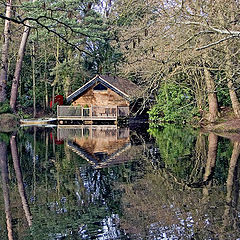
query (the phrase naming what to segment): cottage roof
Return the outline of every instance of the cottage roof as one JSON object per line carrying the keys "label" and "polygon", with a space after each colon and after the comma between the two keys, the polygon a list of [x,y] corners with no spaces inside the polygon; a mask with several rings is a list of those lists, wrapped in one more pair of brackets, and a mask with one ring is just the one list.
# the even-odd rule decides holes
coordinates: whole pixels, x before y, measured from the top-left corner
{"label": "cottage roof", "polygon": [[137,95],[138,90],[139,92],[139,87],[135,84],[129,80],[115,76],[103,75],[96,75],[93,79],[89,81],[84,85],[68,96],[67,99],[68,102],[78,97],[82,94],[89,88],[95,84],[97,82],[99,82],[106,86],[126,99],[129,100]]}
{"label": "cottage roof", "polygon": [[102,168],[126,162],[137,160],[139,155],[141,155],[143,151],[144,150],[142,145],[133,145],[129,142],[125,143],[126,144],[110,155],[106,155],[102,158],[99,158],[93,154],[88,152],[87,150],[75,143],[71,141],[68,141],[67,144],[68,148],[69,148],[78,155],[80,156],[94,166],[94,168]]}

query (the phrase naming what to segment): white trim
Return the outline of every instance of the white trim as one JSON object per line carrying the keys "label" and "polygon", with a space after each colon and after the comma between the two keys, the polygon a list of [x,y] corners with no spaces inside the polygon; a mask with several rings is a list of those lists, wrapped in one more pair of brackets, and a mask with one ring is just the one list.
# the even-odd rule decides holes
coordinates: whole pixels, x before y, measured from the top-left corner
{"label": "white trim", "polygon": [[67,99],[73,95],[82,88],[84,87],[88,84],[93,81],[98,77],[100,76],[98,75],[96,75],[93,79],[89,81],[85,84],[79,88],[71,94],[68,96],[67,95]]}
{"label": "white trim", "polygon": [[116,89],[122,94],[128,98],[130,98],[130,96],[123,92],[119,89],[113,85],[111,84],[99,75],[96,75],[93,79],[89,81],[81,87],[79,88],[67,97],[67,101],[68,99],[69,98],[77,92],[82,88],[86,86],[88,84],[95,80],[97,78],[99,78],[107,84]]}

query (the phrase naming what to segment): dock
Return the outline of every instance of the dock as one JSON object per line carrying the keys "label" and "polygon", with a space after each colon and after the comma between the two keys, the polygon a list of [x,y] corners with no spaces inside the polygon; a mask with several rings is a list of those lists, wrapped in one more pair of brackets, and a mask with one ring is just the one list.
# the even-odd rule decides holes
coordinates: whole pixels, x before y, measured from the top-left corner
{"label": "dock", "polygon": [[20,122],[21,126],[25,126],[38,125],[40,126],[45,125],[56,124],[57,122],[57,118],[47,118],[45,119],[21,119]]}

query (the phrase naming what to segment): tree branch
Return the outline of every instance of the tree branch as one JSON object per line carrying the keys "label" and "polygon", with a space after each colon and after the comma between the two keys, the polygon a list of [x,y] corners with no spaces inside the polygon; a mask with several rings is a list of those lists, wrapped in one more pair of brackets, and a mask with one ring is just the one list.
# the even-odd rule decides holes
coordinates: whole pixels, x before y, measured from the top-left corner
{"label": "tree branch", "polygon": [[236,37],[240,37],[240,31],[235,31],[223,29],[220,29],[210,26],[209,25],[198,22],[192,22],[188,21],[186,22],[180,22],[179,24],[183,23],[181,24],[191,25],[197,25],[205,27],[210,29],[217,33],[223,34],[232,35]]}
{"label": "tree branch", "polygon": [[224,38],[212,43],[206,45],[198,48],[196,48],[196,51],[202,50],[216,45],[223,42],[236,37],[238,36],[230,36],[225,38]]}
{"label": "tree branch", "polygon": [[196,37],[203,34],[211,34],[215,32],[211,31],[201,31],[197,33],[190,37],[183,43],[176,48],[179,49],[186,44],[192,40]]}
{"label": "tree branch", "polygon": [[56,35],[65,42],[69,45],[82,52],[90,56],[92,56],[93,55],[84,50],[79,48],[78,46],[68,41],[68,39],[56,31],[52,29],[51,28],[51,27],[44,24],[39,20],[43,19],[50,20],[54,21],[63,26],[66,28],[70,29],[71,32],[80,34],[85,37],[99,37],[97,36],[85,34],[81,32],[74,30],[75,29],[71,26],[57,19],[45,16],[40,16],[36,18],[27,17],[23,19],[18,19],[6,17],[5,15],[0,14],[0,18],[13,22],[17,24],[21,24],[30,28],[35,28],[29,24],[28,25],[28,21],[33,21],[37,23],[40,26],[50,32]]}

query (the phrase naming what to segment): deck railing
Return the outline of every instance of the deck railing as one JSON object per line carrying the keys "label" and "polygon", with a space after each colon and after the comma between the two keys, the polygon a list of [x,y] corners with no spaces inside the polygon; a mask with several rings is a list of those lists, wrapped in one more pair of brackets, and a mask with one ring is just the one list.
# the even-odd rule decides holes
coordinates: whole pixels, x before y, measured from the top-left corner
{"label": "deck railing", "polygon": [[108,106],[93,106],[86,108],[79,106],[58,106],[57,109],[57,115],[58,119],[68,119],[89,120],[117,120],[118,117],[127,117],[129,114],[129,107]]}
{"label": "deck railing", "polygon": [[57,138],[58,140],[73,139],[87,137],[92,139],[96,139],[101,138],[106,140],[107,139],[113,139],[118,140],[122,139],[129,138],[130,134],[130,132],[129,128],[118,128],[117,125],[81,125],[75,126],[63,125],[59,125],[57,129]]}
{"label": "deck railing", "polygon": [[73,125],[75,126],[67,125],[59,125],[57,129],[57,132],[58,140],[71,139],[86,137],[88,137],[94,139],[100,138],[105,139],[109,138],[120,139],[129,137],[129,128],[126,129],[118,128],[117,125]]}

